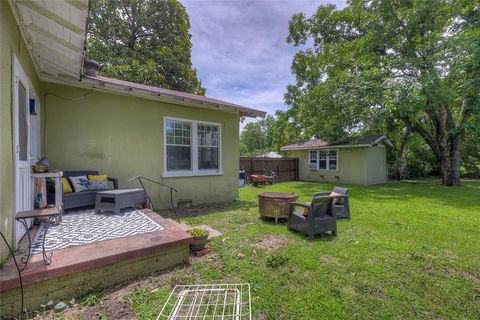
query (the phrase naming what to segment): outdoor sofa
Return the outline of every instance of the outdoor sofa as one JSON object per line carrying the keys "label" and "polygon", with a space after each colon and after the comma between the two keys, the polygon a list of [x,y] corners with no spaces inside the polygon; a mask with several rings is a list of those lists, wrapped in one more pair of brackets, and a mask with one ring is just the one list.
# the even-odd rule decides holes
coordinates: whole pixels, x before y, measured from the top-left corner
{"label": "outdoor sofa", "polygon": [[[63,207],[65,210],[69,209],[82,207],[89,206],[94,206],[96,201],[96,195],[98,191],[105,191],[103,190],[87,190],[87,191],[64,193],[62,191],[62,197]],[[98,175],[99,171],[87,170],[85,171],[63,171],[63,177],[67,178],[71,177],[86,175]],[[53,181],[47,181],[47,200],[49,204],[55,203],[55,185]],[[118,178],[108,177],[108,181],[112,183],[114,189],[119,189]]]}

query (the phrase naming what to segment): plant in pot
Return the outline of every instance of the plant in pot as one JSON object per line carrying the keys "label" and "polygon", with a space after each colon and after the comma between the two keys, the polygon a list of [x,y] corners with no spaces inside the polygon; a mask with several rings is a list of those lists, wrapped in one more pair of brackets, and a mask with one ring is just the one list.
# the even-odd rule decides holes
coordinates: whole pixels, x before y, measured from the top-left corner
{"label": "plant in pot", "polygon": [[192,251],[199,251],[204,249],[208,240],[208,238],[209,232],[206,230],[202,228],[193,228],[188,231],[188,233],[193,237],[190,247]]}

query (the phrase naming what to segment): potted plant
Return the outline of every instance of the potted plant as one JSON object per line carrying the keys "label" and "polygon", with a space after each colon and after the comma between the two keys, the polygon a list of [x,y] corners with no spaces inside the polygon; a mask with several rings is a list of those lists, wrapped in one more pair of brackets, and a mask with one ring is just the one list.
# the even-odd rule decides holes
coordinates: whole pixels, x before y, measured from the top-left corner
{"label": "potted plant", "polygon": [[193,237],[190,247],[192,251],[199,251],[204,249],[208,240],[208,238],[209,232],[206,230],[202,228],[193,228],[188,231],[188,233]]}

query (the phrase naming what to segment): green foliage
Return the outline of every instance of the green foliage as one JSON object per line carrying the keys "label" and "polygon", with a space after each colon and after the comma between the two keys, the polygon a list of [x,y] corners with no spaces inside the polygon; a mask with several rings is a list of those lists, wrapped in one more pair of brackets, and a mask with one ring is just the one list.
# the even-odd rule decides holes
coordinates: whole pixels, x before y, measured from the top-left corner
{"label": "green foliage", "polygon": [[267,256],[266,261],[266,265],[270,268],[275,269],[279,267],[284,266],[288,261],[288,257],[282,254],[277,253],[275,254],[274,254]]}
{"label": "green foliage", "polygon": [[196,227],[191,229],[187,232],[193,237],[202,237],[210,235],[208,234],[210,233],[206,230],[202,228],[198,228]]}
{"label": "green foliage", "polygon": [[334,139],[361,131],[372,131],[391,126],[409,128],[413,133],[418,134],[429,147],[440,167],[444,183],[456,184],[458,170],[459,148],[465,136],[465,129],[469,126],[479,127],[480,123],[472,120],[480,111],[479,97],[480,79],[480,8],[477,1],[446,0],[410,1],[382,0],[374,1],[350,0],[345,8],[338,11],[334,4],[322,5],[310,18],[301,13],[294,15],[290,21],[287,42],[305,47],[295,55],[292,65],[292,70],[296,77],[296,84],[289,86],[285,97],[293,119],[301,125],[307,136]]}
{"label": "green foliage", "polygon": [[291,120],[287,112],[277,111],[275,116],[268,115],[263,119],[254,122],[250,122],[246,124],[240,135],[240,156],[254,156],[271,151],[280,152],[281,147],[298,139],[302,136],[300,127]]}
{"label": "green foliage", "polygon": [[97,305],[102,299],[102,295],[99,293],[91,293],[83,299],[80,303],[81,306],[84,307],[91,307]]}
{"label": "green foliage", "polygon": [[176,0],[159,1],[155,0],[93,0],[91,4],[89,28],[87,38],[87,57],[100,62],[101,66],[100,74],[115,78],[197,94],[204,95],[205,91],[197,77],[196,70],[192,67],[191,58],[191,36],[189,32],[190,24],[188,15],[184,7]]}

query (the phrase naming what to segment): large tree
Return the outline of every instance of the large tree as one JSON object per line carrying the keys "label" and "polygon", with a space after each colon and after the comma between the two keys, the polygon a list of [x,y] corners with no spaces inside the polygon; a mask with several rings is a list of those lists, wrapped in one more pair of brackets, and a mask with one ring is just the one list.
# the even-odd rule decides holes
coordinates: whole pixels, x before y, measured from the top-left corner
{"label": "large tree", "polygon": [[452,186],[460,183],[461,150],[466,128],[470,126],[480,126],[473,115],[479,113],[480,63],[480,4],[478,0],[372,0],[349,0],[345,8],[339,10],[332,4],[321,6],[310,18],[301,13],[294,15],[290,21],[287,41],[297,46],[307,47],[296,54],[292,66],[297,82],[288,88],[286,100],[293,111],[295,120],[303,126],[307,135],[333,139],[346,134],[381,127],[380,123],[392,122],[421,137],[431,150],[439,166],[443,184]]}
{"label": "large tree", "polygon": [[87,42],[87,57],[100,62],[101,66],[100,74],[115,78],[203,95],[205,91],[197,77],[196,70],[192,67],[191,58],[191,36],[189,32],[190,24],[188,15],[184,7],[177,0],[92,0],[91,5]]}

